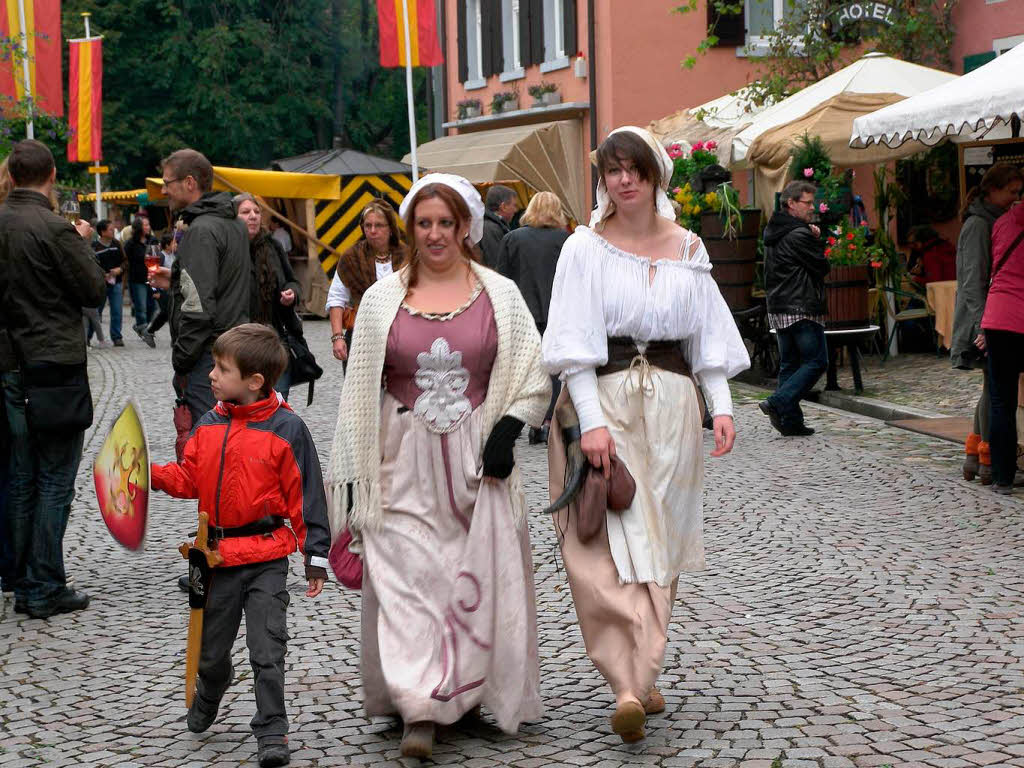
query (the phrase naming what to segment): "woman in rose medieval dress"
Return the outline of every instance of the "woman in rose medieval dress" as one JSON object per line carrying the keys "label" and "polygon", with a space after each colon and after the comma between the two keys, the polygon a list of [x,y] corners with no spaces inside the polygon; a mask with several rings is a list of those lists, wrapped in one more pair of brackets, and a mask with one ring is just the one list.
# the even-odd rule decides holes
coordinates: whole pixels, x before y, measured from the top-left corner
{"label": "woman in rose medieval dress", "polygon": [[475,189],[462,177],[431,173],[414,184],[400,209],[413,245],[407,266],[369,287],[360,303],[328,474],[334,537],[347,527],[354,537],[349,549],[363,556],[361,671],[368,715],[399,714],[405,723],[401,755],[425,758],[431,755],[435,724],[449,724],[483,704],[507,733],[540,714],[536,621],[530,547],[518,469],[514,466],[513,445],[525,424],[540,426],[547,408],[551,385],[541,363],[540,340],[530,313],[514,283],[476,263],[473,247],[482,234],[483,203]]}

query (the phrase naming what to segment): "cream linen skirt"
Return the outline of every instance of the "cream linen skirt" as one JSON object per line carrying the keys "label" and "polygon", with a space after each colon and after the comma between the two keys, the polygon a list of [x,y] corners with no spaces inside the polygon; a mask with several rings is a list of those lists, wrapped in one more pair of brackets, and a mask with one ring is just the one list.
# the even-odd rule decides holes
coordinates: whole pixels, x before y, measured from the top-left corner
{"label": "cream linen skirt", "polygon": [[[687,377],[653,368],[645,385],[626,371],[598,378],[601,405],[618,454],[637,482],[637,493],[630,508],[622,513],[608,512],[602,533],[583,545],[577,536],[575,503],[553,516],[587,654],[617,695],[632,694],[642,701],[661,672],[678,575],[681,571],[701,570],[704,566],[702,522],[703,451],[699,407],[693,382]],[[565,448],[557,421],[557,407],[549,438],[549,487],[552,500],[564,489]],[[559,404],[569,399],[566,387],[559,396]]]}

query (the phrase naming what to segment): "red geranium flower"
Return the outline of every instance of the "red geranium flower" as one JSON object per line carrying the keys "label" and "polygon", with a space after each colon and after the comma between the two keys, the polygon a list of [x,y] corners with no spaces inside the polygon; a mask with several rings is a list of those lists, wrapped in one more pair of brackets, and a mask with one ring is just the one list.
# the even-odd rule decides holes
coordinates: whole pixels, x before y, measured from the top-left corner
{"label": "red geranium flower", "polygon": [[876,268],[876,269],[882,267],[882,262],[878,261],[871,261],[870,263],[871,267]]}
{"label": "red geranium flower", "polygon": [[846,238],[851,241],[855,239],[855,234],[852,232],[848,232]]}
{"label": "red geranium flower", "polygon": [[825,257],[830,257],[832,250],[831,248],[825,248],[824,253]]}
{"label": "red geranium flower", "polygon": [[831,245],[836,245],[837,241],[835,237],[830,236],[827,240],[828,244]]}

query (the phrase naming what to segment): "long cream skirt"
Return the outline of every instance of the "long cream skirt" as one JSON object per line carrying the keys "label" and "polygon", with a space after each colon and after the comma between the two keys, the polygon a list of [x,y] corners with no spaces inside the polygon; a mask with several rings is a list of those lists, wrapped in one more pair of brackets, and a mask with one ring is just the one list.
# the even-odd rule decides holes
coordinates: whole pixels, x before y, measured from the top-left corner
{"label": "long cream skirt", "polygon": [[[618,455],[637,481],[637,494],[629,510],[622,513],[608,512],[602,533],[584,545],[577,536],[575,503],[555,515],[564,562],[588,655],[617,695],[630,693],[642,701],[662,670],[669,623],[679,572],[704,568],[702,520],[703,452],[699,408],[693,383],[689,378],[654,368],[651,386],[644,389],[630,380],[627,371],[599,378],[601,402]],[[549,487],[552,500],[564,489],[565,448],[556,416],[549,436]],[[568,399],[567,389],[563,389],[558,404]]]}

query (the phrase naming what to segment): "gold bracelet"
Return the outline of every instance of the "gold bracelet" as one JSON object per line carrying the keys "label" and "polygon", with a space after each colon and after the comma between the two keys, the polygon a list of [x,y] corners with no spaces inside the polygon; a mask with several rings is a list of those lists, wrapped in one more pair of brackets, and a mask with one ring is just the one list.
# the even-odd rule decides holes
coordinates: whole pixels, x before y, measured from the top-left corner
{"label": "gold bracelet", "polygon": [[330,338],[332,342],[334,342],[338,340],[343,340],[345,337],[345,333],[334,333]]}

